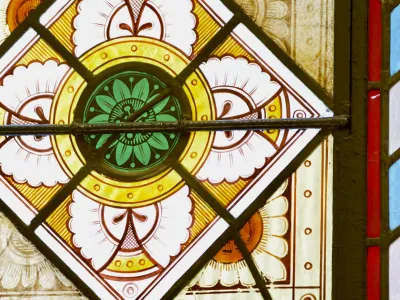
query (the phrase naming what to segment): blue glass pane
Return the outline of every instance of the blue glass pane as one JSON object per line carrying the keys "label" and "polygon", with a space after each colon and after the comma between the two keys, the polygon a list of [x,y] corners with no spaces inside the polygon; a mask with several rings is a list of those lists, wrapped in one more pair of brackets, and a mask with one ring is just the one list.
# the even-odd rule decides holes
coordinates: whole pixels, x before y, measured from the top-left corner
{"label": "blue glass pane", "polygon": [[400,225],[400,160],[399,160],[389,168],[389,202],[390,208],[389,206],[390,212],[390,227],[393,231],[396,227]]}
{"label": "blue glass pane", "polygon": [[393,11],[391,14],[391,40],[390,61],[390,71],[392,75],[398,71],[400,70],[400,6],[397,6]]}

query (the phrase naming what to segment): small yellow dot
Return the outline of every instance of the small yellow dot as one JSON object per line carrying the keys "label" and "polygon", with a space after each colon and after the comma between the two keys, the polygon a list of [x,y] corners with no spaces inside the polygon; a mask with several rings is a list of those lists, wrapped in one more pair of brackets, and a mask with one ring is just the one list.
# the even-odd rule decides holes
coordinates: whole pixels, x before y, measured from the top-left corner
{"label": "small yellow dot", "polygon": [[311,197],[312,193],[310,190],[306,190],[304,193],[304,196],[307,198]]}
{"label": "small yellow dot", "polygon": [[191,82],[192,85],[195,86],[197,85],[197,80],[195,79],[194,78]]}
{"label": "small yellow dot", "polygon": [[121,266],[121,261],[117,260],[115,263],[116,266],[119,267]]}
{"label": "small yellow dot", "polygon": [[134,193],[130,193],[126,196],[130,199],[132,199],[134,195],[132,194]]}
{"label": "small yellow dot", "polygon": [[163,189],[163,186],[162,185],[158,185],[157,189],[160,191],[164,190]]}
{"label": "small yellow dot", "polygon": [[60,124],[64,124],[66,123],[62,120],[61,120],[57,123]]}
{"label": "small yellow dot", "polygon": [[134,45],[131,47],[132,52],[136,52],[138,48],[136,47],[138,46]]}
{"label": "small yellow dot", "polygon": [[205,121],[209,119],[208,118],[206,115],[203,115],[201,118],[201,120]]}
{"label": "small yellow dot", "polygon": [[197,157],[197,152],[192,152],[190,156],[190,157],[194,159],[195,158]]}
{"label": "small yellow dot", "polygon": [[276,131],[273,129],[269,129],[266,131],[270,134],[274,133]]}
{"label": "small yellow dot", "polygon": [[100,189],[100,185],[96,184],[95,186],[94,184],[94,189],[97,191],[101,190]]}
{"label": "small yellow dot", "polygon": [[102,59],[106,59],[108,57],[107,53],[102,53],[101,56]]}
{"label": "small yellow dot", "polygon": [[133,262],[132,261],[128,261],[127,264],[127,265],[130,269],[133,265]]}
{"label": "small yellow dot", "polygon": [[165,61],[169,61],[170,59],[170,55],[169,54],[165,54],[164,57],[164,58]]}
{"label": "small yellow dot", "polygon": [[139,262],[139,263],[142,267],[145,263],[145,260],[144,259],[140,259]]}
{"label": "small yellow dot", "polygon": [[310,228],[306,228],[304,232],[305,232],[306,235],[310,235],[312,233],[312,229]]}
{"label": "small yellow dot", "polygon": [[68,90],[69,93],[73,93],[74,91],[74,87],[73,86],[69,86],[68,89]]}
{"label": "small yellow dot", "polygon": [[304,163],[304,164],[306,167],[310,167],[311,165],[311,161],[310,160],[306,160]]}
{"label": "small yellow dot", "polygon": [[310,262],[307,262],[307,264],[306,262],[304,266],[306,270],[308,270],[312,269],[313,266],[312,265]]}
{"label": "small yellow dot", "polygon": [[270,116],[269,115],[269,119],[276,119],[276,116],[272,116],[274,115]]}
{"label": "small yellow dot", "polygon": [[65,154],[67,157],[71,155],[71,151],[69,150],[68,149],[65,153]]}
{"label": "small yellow dot", "polygon": [[269,107],[269,111],[274,112],[276,110],[276,106],[275,105],[272,105]]}

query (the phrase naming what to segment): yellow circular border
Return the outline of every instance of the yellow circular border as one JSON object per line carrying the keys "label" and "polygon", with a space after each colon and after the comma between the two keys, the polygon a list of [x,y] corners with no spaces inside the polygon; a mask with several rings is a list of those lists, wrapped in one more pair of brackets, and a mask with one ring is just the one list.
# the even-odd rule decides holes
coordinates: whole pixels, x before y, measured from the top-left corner
{"label": "yellow circular border", "polygon": [[[174,77],[180,73],[190,62],[187,57],[171,46],[162,42],[147,38],[122,38],[109,41],[94,48],[81,58],[83,64],[96,75],[113,66],[130,62],[141,62],[150,64],[161,68]],[[122,182],[105,176],[95,171],[91,172],[78,186],[78,190],[95,201],[105,204],[120,207],[137,207],[151,204],[166,198],[182,187],[184,183],[181,177],[170,168],[159,174],[149,179],[133,182]],[[85,80],[74,70],[70,70],[61,84],[53,102],[50,115],[50,122],[54,124],[71,124],[74,119],[74,111],[80,97],[86,86]],[[194,120],[210,120],[215,119],[215,108],[212,94],[206,79],[200,71],[196,69],[187,79],[183,87],[184,92],[189,100],[190,106]],[[196,173],[207,157],[210,150],[214,136],[212,132],[192,132],[187,145],[179,159],[180,163],[192,174]],[[75,175],[86,162],[79,150],[74,136],[52,136],[51,140],[56,157],[65,172],[71,177]]]}

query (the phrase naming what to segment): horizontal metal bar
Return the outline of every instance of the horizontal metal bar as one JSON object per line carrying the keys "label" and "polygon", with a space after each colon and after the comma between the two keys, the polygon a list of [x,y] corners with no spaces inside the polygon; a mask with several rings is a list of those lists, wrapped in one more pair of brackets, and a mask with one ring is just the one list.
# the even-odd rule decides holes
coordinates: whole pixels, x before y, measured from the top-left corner
{"label": "horizontal metal bar", "polygon": [[116,133],[137,132],[145,133],[150,132],[183,132],[206,131],[223,131],[246,130],[286,129],[328,128],[342,128],[347,126],[349,122],[349,116],[338,116],[336,117],[296,119],[268,119],[246,120],[223,120],[201,121],[160,122],[136,122],[114,123],[107,123],[89,124],[77,123],[58,125],[47,124],[29,125],[4,125],[0,126],[0,136],[40,135],[57,135],[70,134],[74,135],[91,134]]}

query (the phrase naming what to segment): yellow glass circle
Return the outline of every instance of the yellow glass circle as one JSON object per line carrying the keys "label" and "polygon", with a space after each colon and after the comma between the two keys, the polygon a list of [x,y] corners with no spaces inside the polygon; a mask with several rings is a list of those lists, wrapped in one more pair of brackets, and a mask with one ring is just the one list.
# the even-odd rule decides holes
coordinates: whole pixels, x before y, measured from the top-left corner
{"label": "yellow glass circle", "polygon": [[[160,68],[173,77],[177,76],[190,62],[186,56],[171,46],[159,41],[140,37],[130,37],[112,40],[99,45],[87,53],[80,59],[84,65],[96,75],[112,67],[133,62],[146,63]],[[93,171],[79,184],[78,190],[95,201],[105,204],[120,207],[137,207],[150,204],[164,199],[182,187],[184,183],[182,179],[171,167],[150,178],[131,182],[121,181],[115,179]],[[50,115],[50,122],[57,125],[61,120],[66,124],[71,124],[74,119],[74,112],[78,102],[86,86],[85,80],[74,70],[70,70],[61,84],[53,102]],[[200,71],[196,69],[187,79],[182,88],[188,99],[193,120],[201,120],[205,116],[210,120],[215,119],[215,109],[211,91],[205,78]],[[214,134],[210,132],[191,132],[186,146],[178,160],[190,173],[195,174],[204,162],[211,148]],[[66,174],[72,178],[86,162],[77,145],[75,137],[71,136],[52,136],[51,140],[56,157]],[[64,154],[67,149],[72,153],[67,158]],[[94,190],[95,185],[102,186],[99,190]],[[194,158],[190,155],[194,152],[198,155]],[[194,86],[190,83],[194,81],[198,83]],[[69,92],[73,86],[74,93]],[[170,58],[165,60],[166,55]]]}

